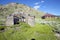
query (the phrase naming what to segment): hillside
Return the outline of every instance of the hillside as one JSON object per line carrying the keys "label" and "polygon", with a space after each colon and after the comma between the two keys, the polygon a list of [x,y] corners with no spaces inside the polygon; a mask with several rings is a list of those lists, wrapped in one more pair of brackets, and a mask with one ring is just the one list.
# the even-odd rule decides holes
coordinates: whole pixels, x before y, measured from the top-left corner
{"label": "hillside", "polygon": [[18,10],[20,12],[29,13],[27,14],[35,15],[37,17],[38,15],[38,17],[43,15],[44,13],[36,10],[28,6],[23,4],[14,3],[10,3],[5,5],[0,5],[0,16],[2,16],[6,17],[8,15],[13,13]]}
{"label": "hillside", "polygon": [[39,17],[43,15],[44,13],[34,9],[28,6],[23,4],[14,3],[10,3],[5,5],[0,5],[0,24],[2,24],[3,25],[5,21],[7,16],[14,13],[18,11],[18,12],[22,12],[28,14],[35,15],[35,17]]}
{"label": "hillside", "polygon": [[9,27],[5,27],[5,29],[1,31],[0,32],[0,40],[34,40],[32,39],[37,40],[57,40],[53,32],[52,31],[53,28],[52,28],[49,26],[45,24],[46,25],[41,24],[37,24],[33,27],[31,27],[27,24],[22,22],[23,23],[21,23],[18,25],[11,26]]}
{"label": "hillside", "polygon": [[[22,12],[28,14],[34,15],[35,17],[35,25],[32,27],[24,22],[20,22],[20,23],[16,25],[10,26],[9,27],[4,25],[5,26],[0,26],[0,39],[3,40],[57,40],[56,35],[55,37],[55,32],[51,31],[54,30],[58,30],[56,31],[60,33],[60,18],[58,19],[53,19],[55,18],[50,19],[50,18],[45,19],[41,19],[41,16],[45,14],[45,13],[34,9],[28,6],[23,4],[14,3],[10,3],[5,5],[0,5],[0,24],[3,25],[3,24],[6,20],[6,17],[9,15],[14,13],[18,11],[18,12]],[[33,20],[33,19],[32,18],[32,20]],[[10,21],[11,21],[11,20],[10,19]],[[59,20],[59,21],[58,22],[58,20]],[[9,21],[9,23],[10,23],[10,22]]]}

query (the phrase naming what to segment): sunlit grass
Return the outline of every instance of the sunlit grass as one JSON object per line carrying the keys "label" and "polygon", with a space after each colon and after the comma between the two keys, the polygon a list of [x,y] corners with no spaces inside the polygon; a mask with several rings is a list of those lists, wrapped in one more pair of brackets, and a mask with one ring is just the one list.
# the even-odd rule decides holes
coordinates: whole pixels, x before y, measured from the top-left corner
{"label": "sunlit grass", "polygon": [[[7,27],[5,32],[0,33],[0,40],[30,40],[34,38],[34,39],[39,40],[56,40],[56,36],[55,38],[53,31],[52,33],[52,28],[49,26],[45,24],[46,25],[41,24],[37,24],[33,27],[31,27],[27,24],[26,23],[22,23],[18,25],[18,26],[20,27],[16,27],[17,26],[16,24],[15,27],[9,27]],[[17,30],[17,28],[18,28],[18,29]]]}

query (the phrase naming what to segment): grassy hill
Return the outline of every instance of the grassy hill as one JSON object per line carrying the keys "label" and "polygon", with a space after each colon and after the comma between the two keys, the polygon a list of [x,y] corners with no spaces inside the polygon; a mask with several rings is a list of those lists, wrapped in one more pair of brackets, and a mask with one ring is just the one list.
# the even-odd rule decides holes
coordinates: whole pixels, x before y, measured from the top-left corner
{"label": "grassy hill", "polygon": [[0,24],[3,25],[5,21],[7,16],[11,14],[14,14],[12,13],[19,11],[17,12],[22,12],[28,14],[35,15],[35,17],[39,17],[43,15],[44,13],[34,9],[28,6],[23,4],[14,3],[10,3],[5,5],[0,5]]}
{"label": "grassy hill", "polygon": [[56,38],[53,32],[52,33],[52,28],[49,26],[45,24],[46,25],[41,24],[37,24],[33,27],[31,27],[27,24],[22,22],[23,23],[18,24],[20,25],[15,25],[10,27],[6,27],[4,32],[0,32],[0,40],[33,40],[31,39],[40,40],[56,40]]}
{"label": "grassy hill", "polygon": [[14,3],[10,3],[5,5],[0,5],[0,16],[2,16],[6,17],[8,15],[13,13],[18,10],[20,12],[29,13],[27,14],[35,15],[37,17],[38,16],[42,16],[44,13],[34,9],[28,6],[23,4]]}
{"label": "grassy hill", "polygon": [[[54,32],[52,32],[53,28],[50,28],[52,27],[46,24],[41,24],[37,23],[34,27],[30,27],[28,24],[24,23],[19,23],[21,24],[10,26],[12,27],[8,27],[2,26],[4,27],[0,26],[0,40],[33,40],[31,39],[40,40],[57,40],[55,34],[54,36]],[[36,19],[42,20],[40,17],[45,14],[45,13],[34,9],[28,6],[23,4],[14,3],[10,3],[6,5],[0,5],[0,25],[2,23],[3,24],[7,16],[17,11],[22,12],[33,15],[35,15]],[[4,28],[4,30],[1,29]],[[44,20],[44,19],[43,18],[43,20]],[[48,18],[48,20],[49,20],[49,19]],[[51,19],[51,21],[52,21],[52,20]],[[39,22],[40,22],[40,21],[39,20]],[[1,32],[1,30],[2,30],[2,31]]]}

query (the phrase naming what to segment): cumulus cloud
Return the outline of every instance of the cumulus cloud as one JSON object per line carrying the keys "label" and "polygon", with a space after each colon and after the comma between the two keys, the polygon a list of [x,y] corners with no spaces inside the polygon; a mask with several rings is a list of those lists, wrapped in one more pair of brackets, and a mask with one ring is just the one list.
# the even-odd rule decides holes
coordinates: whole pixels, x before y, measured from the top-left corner
{"label": "cumulus cloud", "polygon": [[37,2],[33,4],[38,5],[39,5],[39,2]]}
{"label": "cumulus cloud", "polygon": [[41,4],[45,2],[44,0],[42,0],[42,1],[34,3],[35,6],[32,8],[39,9],[41,5]]}
{"label": "cumulus cloud", "polygon": [[39,2],[34,3],[34,5],[39,5],[40,3],[44,3],[46,1],[42,0]]}
{"label": "cumulus cloud", "polygon": [[36,9],[36,10],[40,8],[40,5],[36,5],[35,7],[34,5],[34,9]]}
{"label": "cumulus cloud", "polygon": [[44,3],[46,1],[42,0],[41,3]]}
{"label": "cumulus cloud", "polygon": [[39,9],[40,7],[40,2],[36,2],[35,4],[34,2],[34,7],[32,8],[36,9]]}

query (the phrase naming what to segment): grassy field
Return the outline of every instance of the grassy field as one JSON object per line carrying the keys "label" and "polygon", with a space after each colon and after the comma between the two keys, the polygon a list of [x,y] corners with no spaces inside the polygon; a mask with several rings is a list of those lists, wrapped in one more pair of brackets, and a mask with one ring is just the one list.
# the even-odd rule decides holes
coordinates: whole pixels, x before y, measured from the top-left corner
{"label": "grassy field", "polygon": [[31,27],[25,23],[20,23],[19,25],[15,25],[10,27],[6,27],[4,32],[0,32],[0,40],[33,40],[31,39],[40,40],[56,40],[56,36],[55,38],[53,31],[52,33],[52,28],[45,24],[44,25],[42,24],[37,24],[33,27]]}

